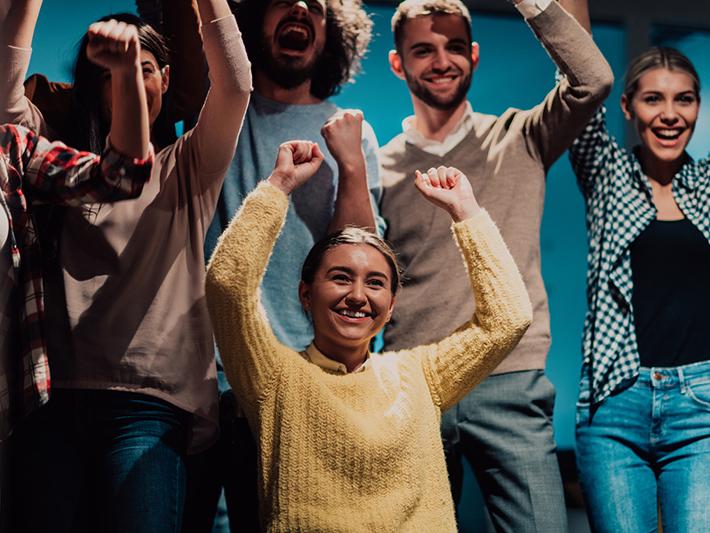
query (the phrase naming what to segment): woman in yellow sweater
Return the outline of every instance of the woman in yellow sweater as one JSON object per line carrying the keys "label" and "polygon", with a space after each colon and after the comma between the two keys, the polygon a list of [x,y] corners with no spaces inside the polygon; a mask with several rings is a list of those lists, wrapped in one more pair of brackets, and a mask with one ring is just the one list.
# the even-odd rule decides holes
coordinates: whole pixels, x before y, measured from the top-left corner
{"label": "woman in yellow sweater", "polygon": [[258,288],[288,209],[288,194],[312,176],[323,158],[318,146],[304,141],[282,144],[273,173],[249,196],[221,239],[208,267],[207,284],[208,305],[228,378],[237,393],[259,446],[259,490],[262,525],[266,531],[457,531],[439,431],[440,413],[454,404],[491,371],[517,343],[532,319],[531,307],[522,279],[494,223],[476,202],[467,178],[456,169],[442,167],[416,176],[415,184],[424,196],[453,216],[452,230],[466,263],[477,307],[470,322],[439,343],[399,352],[369,354],[369,342],[387,322],[394,305],[400,275],[393,255],[378,237],[358,229],[346,229],[315,246],[304,266],[300,290],[302,304],[314,321],[315,342],[300,354],[280,344],[272,332],[259,305]]}

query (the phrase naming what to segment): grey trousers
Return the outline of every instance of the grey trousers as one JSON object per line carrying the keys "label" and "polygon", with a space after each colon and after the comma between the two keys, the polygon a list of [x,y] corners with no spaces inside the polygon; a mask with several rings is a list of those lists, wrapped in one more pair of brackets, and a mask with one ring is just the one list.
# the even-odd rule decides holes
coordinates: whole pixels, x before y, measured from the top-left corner
{"label": "grey trousers", "polygon": [[454,502],[458,504],[461,496],[464,456],[468,461],[476,477],[492,522],[497,532],[528,533],[567,533],[567,521],[563,491],[552,427],[552,418],[555,394],[554,388],[541,369],[492,375],[487,378],[442,417],[442,435]]}

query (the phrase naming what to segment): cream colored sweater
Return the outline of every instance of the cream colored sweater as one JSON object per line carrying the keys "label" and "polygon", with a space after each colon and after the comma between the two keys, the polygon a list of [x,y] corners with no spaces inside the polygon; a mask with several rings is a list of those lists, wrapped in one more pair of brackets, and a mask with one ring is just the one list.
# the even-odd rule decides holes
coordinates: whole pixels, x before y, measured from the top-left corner
{"label": "cream colored sweater", "polygon": [[[465,259],[477,304],[476,314],[469,323],[441,342],[404,351],[374,354],[365,371],[341,375],[329,373],[276,341],[258,301],[258,290],[268,259],[285,217],[288,204],[286,195],[264,181],[249,196],[221,239],[208,267],[207,284],[208,305],[226,371],[257,439],[260,451],[259,486],[261,521],[266,531],[395,532],[457,531],[439,430],[440,412],[453,405],[494,368],[516,344],[532,320],[531,304],[519,273],[495,225],[484,210],[470,220],[452,225],[454,235]],[[421,327],[426,327],[427,317],[421,316]]]}

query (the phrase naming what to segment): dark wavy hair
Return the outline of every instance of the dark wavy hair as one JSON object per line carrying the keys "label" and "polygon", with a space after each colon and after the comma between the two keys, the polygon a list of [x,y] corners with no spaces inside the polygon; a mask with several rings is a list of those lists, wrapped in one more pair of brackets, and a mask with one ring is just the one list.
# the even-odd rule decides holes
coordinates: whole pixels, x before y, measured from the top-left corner
{"label": "dark wavy hair", "polygon": [[325,237],[314,244],[304,261],[301,272],[301,281],[307,284],[312,284],[318,269],[326,252],[343,244],[362,245],[372,246],[384,256],[392,272],[390,287],[392,294],[396,295],[401,286],[402,270],[395,253],[392,248],[384,239],[373,233],[362,228],[352,226],[348,226]]}
{"label": "dark wavy hair", "polygon": [[[103,151],[106,138],[110,130],[110,124],[103,112],[102,89],[102,69],[87,58],[88,35],[84,35],[79,44],[74,69],[74,81],[72,93],[72,115],[75,119],[70,136],[71,144],[80,149],[99,153]],[[117,13],[102,17],[99,21],[115,20],[136,26],[141,48],[152,53],[161,69],[169,64],[169,50],[165,39],[145,21],[135,15],[128,13]],[[163,99],[162,109],[151,128],[151,136],[158,147],[166,146],[174,142],[176,138],[174,126],[168,114],[169,88]]]}
{"label": "dark wavy hair", "polygon": [[[339,93],[342,85],[352,80],[360,70],[362,59],[370,42],[372,34],[372,22],[359,0],[333,0],[327,2],[326,19],[326,45],[317,63],[312,77],[311,94],[315,97],[322,100]],[[248,55],[252,61],[253,67],[259,67],[255,63],[260,54],[261,39],[264,16],[271,0],[242,0],[230,2],[240,27]]]}

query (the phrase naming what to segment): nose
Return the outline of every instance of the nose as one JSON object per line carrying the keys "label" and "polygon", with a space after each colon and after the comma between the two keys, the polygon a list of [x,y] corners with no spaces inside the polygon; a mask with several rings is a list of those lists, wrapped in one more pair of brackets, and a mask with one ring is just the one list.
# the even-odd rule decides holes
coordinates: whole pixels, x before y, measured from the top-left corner
{"label": "nose", "polygon": [[678,121],[678,114],[674,102],[667,102],[661,112],[660,119],[666,124],[672,124]]}
{"label": "nose", "polygon": [[356,281],[350,285],[350,290],[346,297],[346,304],[350,307],[361,307],[366,304],[366,299],[364,287],[363,283]]}
{"label": "nose", "polygon": [[450,65],[449,57],[445,49],[441,48],[436,50],[433,61],[432,68],[443,71],[447,70]]}
{"label": "nose", "polygon": [[308,3],[304,0],[300,0],[293,3],[291,9],[291,15],[304,17],[308,14]]}

